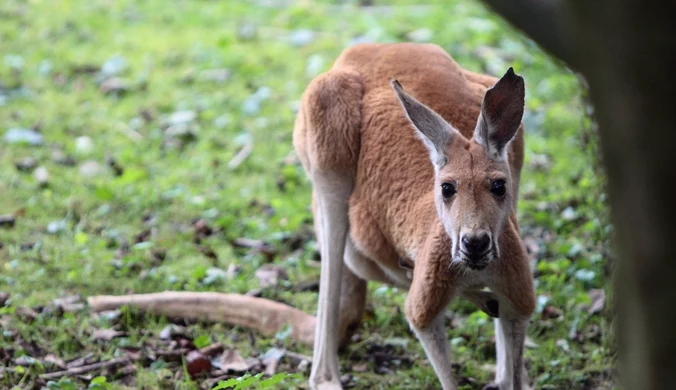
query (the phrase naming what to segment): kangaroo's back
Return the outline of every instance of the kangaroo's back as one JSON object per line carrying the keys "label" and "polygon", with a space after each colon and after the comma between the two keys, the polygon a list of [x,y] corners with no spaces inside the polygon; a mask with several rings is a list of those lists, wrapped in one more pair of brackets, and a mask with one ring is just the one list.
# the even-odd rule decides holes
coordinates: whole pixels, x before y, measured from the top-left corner
{"label": "kangaroo's back", "polygon": [[353,70],[361,75],[364,85],[364,96],[369,99],[369,105],[364,104],[364,111],[370,110],[370,105],[376,102],[394,106],[395,110],[401,110],[390,86],[390,79],[397,79],[422,102],[429,102],[430,106],[458,129],[466,138],[471,138],[486,89],[492,86],[498,80],[492,77],[473,73],[463,69],[439,46],[432,44],[399,43],[397,44],[364,44],[356,45],[344,52],[336,61],[333,68]]}

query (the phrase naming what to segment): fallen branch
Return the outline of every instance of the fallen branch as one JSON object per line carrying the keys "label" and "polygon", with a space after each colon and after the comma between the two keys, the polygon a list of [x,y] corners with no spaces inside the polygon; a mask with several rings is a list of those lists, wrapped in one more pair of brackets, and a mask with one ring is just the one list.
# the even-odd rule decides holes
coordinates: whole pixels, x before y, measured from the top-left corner
{"label": "fallen branch", "polygon": [[253,150],[253,143],[250,139],[232,159],[232,160],[228,162],[228,169],[233,170],[240,166],[249,156]]}
{"label": "fallen branch", "polygon": [[299,362],[304,360],[309,362],[313,361],[312,357],[293,352],[294,351],[284,350],[284,356],[288,357],[289,359],[294,360]]}
{"label": "fallen branch", "polygon": [[105,361],[83,366],[70,368],[63,370],[50,373],[41,374],[40,378],[47,380],[54,380],[66,376],[71,376],[82,375],[96,370],[115,367],[128,364],[135,361],[128,356],[126,356]]}
{"label": "fallen branch", "polygon": [[[117,309],[123,306],[128,306],[147,313],[193,321],[204,321],[225,323],[255,330],[265,335],[273,336],[278,332],[283,331],[287,325],[291,328],[291,339],[310,346],[313,344],[316,318],[291,306],[267,299],[244,295],[207,292],[177,292],[167,291],[159,293],[126,295],[127,296],[93,296],[88,298],[88,302],[93,312],[98,312]],[[483,291],[467,291],[463,295],[492,317],[499,317],[498,301],[492,292]],[[179,350],[164,353],[170,355],[183,356],[187,351]],[[303,359],[307,357],[289,353],[289,357]]]}
{"label": "fallen branch", "polygon": [[212,357],[220,354],[225,350],[225,346],[222,343],[218,342],[217,343],[210,345],[200,349],[199,351],[203,354],[207,356]]}
{"label": "fallen branch", "polygon": [[263,298],[259,298],[237,294],[229,294],[206,292],[168,292],[119,296],[94,296],[87,298],[92,310],[96,312],[116,309],[126,305],[145,312],[172,318],[179,318],[196,321],[198,320],[224,323],[254,329],[263,334],[271,336],[284,329],[288,324],[291,328],[290,337],[294,340],[307,345],[312,345],[314,340],[314,333],[316,321],[315,317],[290,306]]}

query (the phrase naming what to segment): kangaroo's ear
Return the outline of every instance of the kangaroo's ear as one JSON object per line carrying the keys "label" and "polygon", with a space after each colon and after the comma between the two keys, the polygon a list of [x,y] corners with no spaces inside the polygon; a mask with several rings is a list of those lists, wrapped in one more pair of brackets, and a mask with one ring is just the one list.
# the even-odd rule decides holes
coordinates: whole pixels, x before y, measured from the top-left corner
{"label": "kangaroo's ear", "polygon": [[431,159],[437,169],[445,165],[448,159],[446,153],[447,147],[458,132],[438,114],[406,93],[400,83],[396,80],[392,80],[391,84],[405,112],[407,117],[415,129],[417,134],[429,151]]}
{"label": "kangaroo's ear", "polygon": [[506,146],[514,137],[521,123],[524,111],[524,105],[525,91],[523,78],[515,74],[511,66],[502,78],[491,88],[487,91],[483,101],[480,115],[473,137],[475,141],[484,147],[489,157],[495,160],[506,160]]}

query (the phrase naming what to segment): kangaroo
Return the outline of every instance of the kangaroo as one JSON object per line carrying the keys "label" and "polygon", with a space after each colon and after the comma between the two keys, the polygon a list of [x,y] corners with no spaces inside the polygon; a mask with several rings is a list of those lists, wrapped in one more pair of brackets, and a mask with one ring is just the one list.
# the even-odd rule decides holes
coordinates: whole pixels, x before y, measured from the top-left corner
{"label": "kangaroo", "polygon": [[440,47],[430,44],[358,44],[344,51],[330,70],[314,79],[304,92],[293,132],[293,145],[313,185],[313,215],[321,256],[320,288],[310,384],[311,389],[341,389],[337,348],[361,320],[365,305],[367,280],[377,281],[408,289],[404,310],[410,326],[420,342],[444,390],[455,389],[444,319],[444,311],[453,297],[464,296],[495,317],[497,369],[495,381],[485,388],[505,390],[528,388],[528,377],[523,362],[523,348],[527,326],[535,306],[533,281],[515,213],[524,151],[522,119],[524,108],[524,80],[510,68],[500,80],[464,70]]}

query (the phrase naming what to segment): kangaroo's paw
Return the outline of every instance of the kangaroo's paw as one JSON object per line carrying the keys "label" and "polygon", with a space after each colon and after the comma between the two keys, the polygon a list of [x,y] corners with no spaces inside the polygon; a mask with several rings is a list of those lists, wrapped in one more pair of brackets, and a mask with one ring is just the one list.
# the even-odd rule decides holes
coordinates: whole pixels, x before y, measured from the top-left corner
{"label": "kangaroo's paw", "polygon": [[[481,389],[484,390],[512,390],[511,386],[509,385],[502,386],[494,382],[486,385]],[[526,384],[522,384],[521,390],[531,390],[530,386]]]}
{"label": "kangaroo's paw", "polygon": [[311,382],[310,385],[311,390],[343,390],[343,388],[340,382],[332,382],[334,381],[328,382],[330,381],[321,382],[315,381],[317,382]]}

